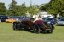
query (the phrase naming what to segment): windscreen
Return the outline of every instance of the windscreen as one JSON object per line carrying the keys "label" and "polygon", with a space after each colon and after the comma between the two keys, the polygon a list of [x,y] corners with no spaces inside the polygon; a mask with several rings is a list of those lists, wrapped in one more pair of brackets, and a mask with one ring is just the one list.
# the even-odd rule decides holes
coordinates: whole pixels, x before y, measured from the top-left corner
{"label": "windscreen", "polygon": [[53,18],[48,18],[45,20],[53,20]]}

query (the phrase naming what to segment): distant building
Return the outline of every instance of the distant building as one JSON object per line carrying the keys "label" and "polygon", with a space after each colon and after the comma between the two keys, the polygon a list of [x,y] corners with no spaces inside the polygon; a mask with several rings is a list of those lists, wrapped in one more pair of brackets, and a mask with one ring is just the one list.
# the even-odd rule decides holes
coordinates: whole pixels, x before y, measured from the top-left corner
{"label": "distant building", "polygon": [[50,14],[45,11],[42,10],[40,13],[41,15],[41,17],[52,17],[54,16]]}
{"label": "distant building", "polygon": [[54,16],[50,14],[43,10],[41,10],[41,12],[39,14],[35,15],[33,15],[33,19],[34,18],[37,16],[41,15],[42,19],[44,17],[52,17]]}

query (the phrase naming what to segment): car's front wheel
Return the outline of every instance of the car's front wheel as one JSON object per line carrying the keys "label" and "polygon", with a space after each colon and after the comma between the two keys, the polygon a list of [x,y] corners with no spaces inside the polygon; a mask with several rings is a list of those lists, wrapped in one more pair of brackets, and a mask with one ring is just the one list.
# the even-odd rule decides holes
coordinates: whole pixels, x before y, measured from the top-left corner
{"label": "car's front wheel", "polygon": [[33,29],[34,33],[40,34],[38,33],[40,33],[40,29],[38,25],[36,23],[33,27]]}
{"label": "car's front wheel", "polygon": [[52,29],[50,33],[53,33],[53,29]]}
{"label": "car's front wheel", "polygon": [[49,33],[53,33],[53,29],[49,31],[46,32]]}

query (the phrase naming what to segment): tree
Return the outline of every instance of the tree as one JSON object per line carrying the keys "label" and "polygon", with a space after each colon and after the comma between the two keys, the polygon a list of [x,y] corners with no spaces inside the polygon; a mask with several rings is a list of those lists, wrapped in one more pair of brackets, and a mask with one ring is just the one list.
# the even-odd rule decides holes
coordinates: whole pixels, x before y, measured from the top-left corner
{"label": "tree", "polygon": [[6,10],[5,3],[0,3],[0,15],[6,15],[7,14]]}
{"label": "tree", "polygon": [[18,16],[17,11],[17,4],[16,6],[17,2],[14,0],[12,0],[12,2],[9,6],[9,14],[13,16]]}
{"label": "tree", "polygon": [[28,11],[31,15],[31,16],[38,13],[37,7],[36,6],[32,6],[30,3],[30,7],[26,7],[25,2],[21,5],[15,5],[18,3],[14,0],[12,0],[12,2],[9,6],[9,8],[8,13],[13,16],[22,16],[20,15],[25,16],[27,15],[25,13]]}
{"label": "tree", "polygon": [[13,16],[21,16],[21,15],[25,16],[26,10],[25,2],[21,5],[15,5],[18,3],[14,0],[12,0],[12,2],[9,6],[9,12],[8,13]]}
{"label": "tree", "polygon": [[63,16],[64,16],[64,7],[63,9],[64,5],[64,2],[63,4],[64,0],[51,0],[48,5],[49,5],[47,9],[48,14],[49,13],[52,13],[56,18],[57,14],[59,14]]}
{"label": "tree", "polygon": [[26,13],[27,12],[27,8],[25,4],[25,1],[21,6],[21,14],[24,16],[26,16],[25,12]]}
{"label": "tree", "polygon": [[59,13],[63,18],[64,16],[64,0],[59,0],[59,2],[61,6],[60,7]]}
{"label": "tree", "polygon": [[28,12],[31,14],[31,18],[34,14],[35,16],[38,12],[39,13],[37,6],[33,5],[35,6],[31,6],[31,5],[30,3],[30,7],[27,8]]}
{"label": "tree", "polygon": [[45,12],[48,6],[49,6],[48,3],[46,4],[42,4],[39,9],[41,10],[45,10]]}

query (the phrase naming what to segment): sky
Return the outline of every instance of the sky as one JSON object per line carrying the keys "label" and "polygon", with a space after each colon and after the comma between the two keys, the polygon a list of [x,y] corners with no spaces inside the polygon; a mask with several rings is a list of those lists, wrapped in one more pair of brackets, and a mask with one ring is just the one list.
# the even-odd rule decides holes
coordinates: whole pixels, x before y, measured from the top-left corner
{"label": "sky", "polygon": [[[21,4],[25,2],[26,6],[30,6],[30,1],[32,1],[32,5],[39,5],[48,3],[50,0],[15,0],[17,3],[17,5],[23,5]],[[6,8],[8,9],[10,7],[7,5],[11,4],[12,0],[0,0],[0,2],[5,3]]]}

